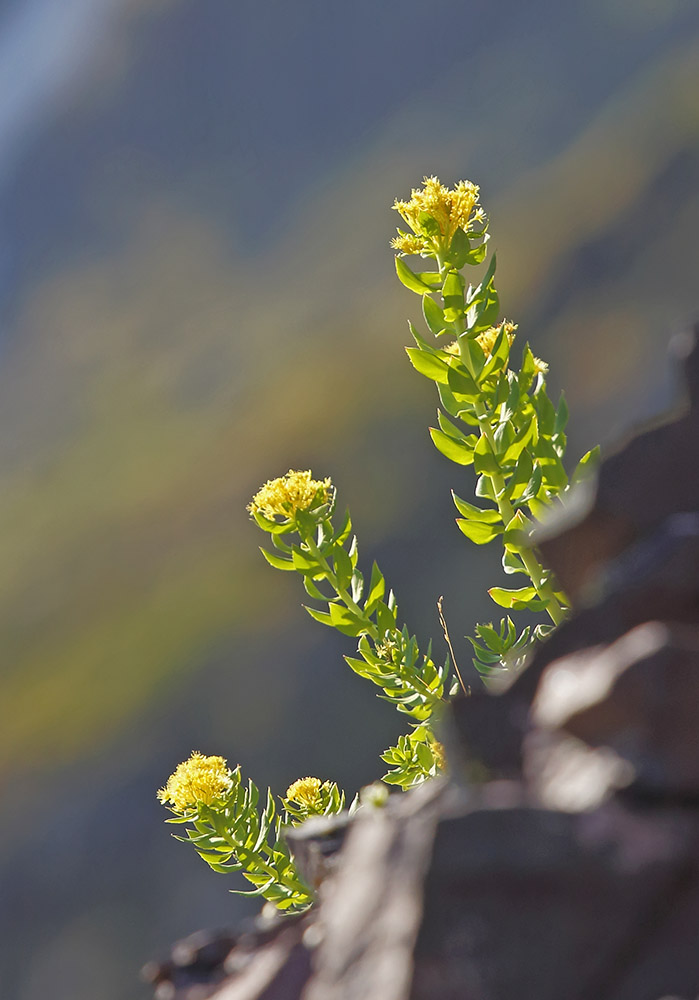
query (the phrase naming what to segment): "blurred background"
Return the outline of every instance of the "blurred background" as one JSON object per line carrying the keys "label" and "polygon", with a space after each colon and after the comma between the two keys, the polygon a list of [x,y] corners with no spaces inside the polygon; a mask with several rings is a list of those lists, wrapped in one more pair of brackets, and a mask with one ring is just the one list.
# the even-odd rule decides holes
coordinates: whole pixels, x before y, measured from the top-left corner
{"label": "blurred background", "polygon": [[506,313],[551,365],[552,394],[565,385],[571,409],[570,459],[666,407],[677,396],[666,342],[699,312],[699,6],[692,0],[501,1],[469,0],[322,0],[0,0],[0,995],[8,1000],[122,1000],[147,996],[138,967],[196,928],[226,925],[257,908],[226,891],[240,883],[215,874],[171,835],[154,792],[193,748],[240,762],[257,783],[281,791],[299,775],[334,777],[351,793],[383,772],[378,755],[405,726],[341,660],[353,645],[307,618],[300,581],[266,566],[244,507],[261,482],[294,467],[332,476],[356,523],[364,564],[377,557],[412,628],[445,655],[434,606],[440,594],[463,667],[470,662],[463,634],[494,611],[483,590],[499,580],[499,567],[454,528],[449,487],[466,494],[468,474],[435,453],[425,432],[436,407],[432,387],[406,363],[407,317],[418,318],[419,300],[396,282],[389,242],[398,220],[390,205],[430,172],[451,183],[465,176],[480,184],[499,258],[499,286]]}

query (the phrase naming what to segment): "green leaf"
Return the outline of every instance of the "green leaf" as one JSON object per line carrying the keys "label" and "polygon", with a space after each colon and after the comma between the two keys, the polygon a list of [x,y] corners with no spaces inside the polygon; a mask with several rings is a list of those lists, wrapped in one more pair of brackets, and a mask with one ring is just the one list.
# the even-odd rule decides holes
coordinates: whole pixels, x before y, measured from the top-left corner
{"label": "green leaf", "polygon": [[441,235],[441,230],[439,224],[435,218],[426,211],[423,211],[419,213],[418,219],[420,227],[426,234],[433,237],[437,237]]}
{"label": "green leaf", "polygon": [[545,390],[541,389],[535,396],[539,427],[540,432],[548,437],[553,436],[556,419],[556,411]]}
{"label": "green leaf", "polygon": [[544,482],[558,491],[567,485],[568,480],[566,472],[554,447],[550,440],[546,438],[540,438],[535,453],[536,458],[542,469]]}
{"label": "green leaf", "polygon": [[444,318],[444,313],[437,303],[432,299],[430,295],[425,294],[422,301],[423,315],[428,326],[432,333],[437,336],[444,332],[447,325]]}
{"label": "green leaf", "polygon": [[416,293],[421,295],[429,293],[433,290],[411,270],[401,257],[395,257],[395,264],[397,276],[404,286]]}
{"label": "green leaf", "polygon": [[569,416],[569,412],[566,400],[562,391],[561,393],[556,413],[554,428],[554,434],[559,434],[564,431],[567,425]]}
{"label": "green leaf", "polygon": [[439,271],[429,271],[427,272],[417,272],[416,275],[418,279],[434,289],[441,286],[442,282],[442,277]]}
{"label": "green leaf", "polygon": [[513,442],[507,449],[502,457],[502,462],[504,466],[518,461],[525,448],[536,440],[538,432],[538,426],[535,413],[532,415],[528,422],[523,425],[518,432]]}
{"label": "green leaf", "polygon": [[339,527],[332,536],[332,543],[342,545],[349,536],[352,529],[352,524],[349,510],[346,509]]}
{"label": "green leaf", "polygon": [[519,505],[528,504],[533,498],[537,497],[541,489],[543,477],[543,470],[539,464],[532,470],[532,475],[529,482],[519,498]]}
{"label": "green leaf", "polygon": [[381,633],[385,634],[396,626],[397,610],[395,603],[395,599],[391,591],[388,596],[387,602],[380,601],[376,609],[375,614],[377,625]]}
{"label": "green leaf", "polygon": [[492,450],[491,446],[485,433],[482,433],[475,447],[473,456],[474,468],[477,473],[489,476],[498,475],[500,472],[500,466]]}
{"label": "green leaf", "polygon": [[458,511],[467,519],[473,521],[479,521],[484,523],[493,524],[501,523],[502,519],[499,510],[493,509],[482,509],[467,502],[460,498],[452,490],[452,495],[454,503]]}
{"label": "green leaf", "polygon": [[452,392],[458,397],[473,402],[481,398],[481,391],[478,385],[469,373],[465,370],[463,366],[458,364],[447,365],[447,382]]}
{"label": "green leaf", "polygon": [[519,407],[520,399],[520,391],[518,379],[510,371],[508,381],[509,391],[500,415],[500,420],[505,421],[509,421],[516,414]]}
{"label": "green leaf", "polygon": [[495,491],[492,483],[489,477],[485,475],[480,475],[477,481],[475,491],[476,496],[496,501]]}
{"label": "green leaf", "polygon": [[519,498],[526,488],[531,479],[533,471],[533,464],[532,459],[525,447],[522,451],[518,459],[513,473],[508,483],[507,494],[508,498],[512,500]]}
{"label": "green leaf", "polygon": [[509,339],[506,334],[504,324],[503,325],[493,347],[490,358],[488,360],[483,373],[483,377],[487,377],[495,372],[499,372],[506,366],[509,359],[510,347]]}
{"label": "green leaf", "polygon": [[427,353],[436,355],[437,351],[436,347],[428,342],[419,332],[412,322],[408,321],[409,330],[418,347]]}
{"label": "green leaf", "polygon": [[421,374],[439,383],[444,384],[448,384],[450,367],[443,361],[437,357],[421,349],[415,348],[405,348],[406,352],[414,368]]}
{"label": "green leaf", "polygon": [[364,610],[366,614],[370,614],[375,604],[383,598],[385,591],[385,580],[376,562],[373,562],[369,591]]}
{"label": "green leaf", "polygon": [[544,602],[538,597],[534,587],[525,587],[514,590],[510,590],[503,588],[494,587],[487,590],[494,602],[503,607],[518,610],[528,609],[533,610],[542,610],[545,606]]}
{"label": "green leaf", "polygon": [[354,568],[354,563],[347,551],[341,546],[335,546],[332,551],[332,555],[335,571],[340,587],[347,588],[351,581]]}
{"label": "green leaf", "polygon": [[464,404],[457,401],[455,396],[448,387],[442,384],[437,384],[437,388],[441,404],[446,412],[456,417],[462,411]]}
{"label": "green leaf", "polygon": [[[487,250],[486,241],[475,247],[471,247],[471,241],[464,230],[458,229],[452,239],[447,256],[448,261],[458,270],[462,269],[466,264],[473,266],[482,263],[485,258]],[[480,233],[477,238],[481,238]]]}
{"label": "green leaf", "polygon": [[481,264],[485,259],[487,252],[487,242],[485,241],[478,246],[471,248],[464,262],[464,264],[472,265],[473,266]]}
{"label": "green leaf", "polygon": [[473,337],[462,336],[459,339],[463,351],[465,351],[468,359],[466,363],[469,368],[469,372],[477,382],[479,380],[486,364],[486,357],[483,350]]}
{"label": "green leaf", "polygon": [[463,277],[456,270],[449,270],[443,286],[442,293],[446,309],[455,309],[460,311],[463,307],[464,283]]}
{"label": "green leaf", "polygon": [[332,625],[339,631],[350,636],[357,636],[367,631],[369,623],[360,618],[347,608],[340,604],[332,601],[329,605],[329,612]]}
{"label": "green leaf", "polygon": [[499,298],[493,284],[493,279],[496,266],[496,255],[493,254],[487,270],[481,282],[471,293],[467,301],[468,308],[466,316],[467,326],[470,332],[477,333],[488,328],[498,320]]}
{"label": "green leaf", "polygon": [[585,480],[595,473],[600,459],[600,448],[597,446],[585,454],[580,460],[571,477],[571,483],[576,485]]}
{"label": "green leaf", "polygon": [[528,506],[533,516],[538,520],[544,520],[551,507],[551,503],[547,498],[543,489],[540,494],[528,500]]}
{"label": "green leaf", "polygon": [[504,529],[502,525],[493,524],[459,518],[457,518],[456,522],[459,528],[466,537],[476,544],[481,545],[489,543],[499,535],[503,533]]}
{"label": "green leaf", "polygon": [[291,560],[273,554],[260,547],[261,552],[268,563],[275,568],[285,571],[294,571],[296,568]]}
{"label": "green leaf", "polygon": [[470,252],[470,246],[468,238],[464,230],[459,228],[453,236],[445,258],[455,269],[460,270],[465,264]]}
{"label": "green leaf", "polygon": [[524,574],[528,574],[520,556],[517,552],[504,549],[502,559],[502,565],[505,573],[509,575]]}
{"label": "green leaf", "polygon": [[[494,441],[496,453],[500,459],[507,451],[510,445],[514,443],[515,435],[515,430],[510,422],[499,423],[494,432]],[[503,464],[501,459],[501,465]]]}
{"label": "green leaf", "polygon": [[415,749],[417,758],[423,769],[428,773],[434,765],[434,758],[428,744],[420,742],[416,744]]}
{"label": "green leaf", "polygon": [[[473,463],[474,459],[474,446],[470,443],[466,443],[470,440],[458,441],[444,433],[441,429],[429,427],[429,432],[432,440],[435,446],[445,457],[458,464],[466,466]],[[471,435],[470,438],[475,439],[475,435]]]}
{"label": "green leaf", "polygon": [[326,601],[329,599],[318,589],[310,576],[306,574],[302,576],[304,588],[310,597],[315,600]]}
{"label": "green leaf", "polygon": [[331,627],[333,626],[332,619],[329,613],[320,611],[308,606],[303,605],[309,614],[314,620]]}
{"label": "green leaf", "polygon": [[363,660],[345,655],[344,659],[353,671],[360,676],[370,679],[373,679],[371,666]]}
{"label": "green leaf", "polygon": [[532,527],[532,522],[525,516],[521,510],[518,510],[506,526],[503,539],[504,547],[513,549],[517,551],[522,549],[522,547],[530,545],[530,538]]}
{"label": "green leaf", "polygon": [[487,269],[480,283],[472,293],[472,299],[476,297],[489,286],[494,276],[496,270],[497,262],[495,253],[493,253]]}
{"label": "green leaf", "polygon": [[520,390],[522,394],[528,391],[537,369],[532,351],[527,343],[524,348],[522,364],[520,369],[519,378]]}
{"label": "green leaf", "polygon": [[310,573],[314,575],[320,574],[324,575],[324,572],[315,559],[315,558],[304,552],[297,546],[293,546],[292,551],[293,568],[302,573]]}
{"label": "green leaf", "polygon": [[451,421],[449,420],[441,410],[437,411],[438,420],[441,430],[448,436],[453,438],[458,441],[465,441],[469,438],[473,438],[474,447],[476,439],[474,435],[467,435]]}

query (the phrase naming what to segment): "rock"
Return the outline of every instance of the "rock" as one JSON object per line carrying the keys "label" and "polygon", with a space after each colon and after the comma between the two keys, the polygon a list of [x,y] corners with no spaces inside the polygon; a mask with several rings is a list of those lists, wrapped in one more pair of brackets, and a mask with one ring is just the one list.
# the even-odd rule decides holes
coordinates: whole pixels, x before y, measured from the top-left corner
{"label": "rock", "polygon": [[432,849],[435,828],[447,789],[441,781],[434,781],[408,795],[393,797],[385,808],[360,810],[353,823],[337,874],[328,885],[323,898],[318,926],[321,938],[314,964],[314,974],[303,1000],[405,1000],[410,989],[413,950],[422,914],[422,884]]}
{"label": "rock", "polygon": [[295,862],[307,884],[317,890],[335,868],[338,855],[344,843],[349,824],[349,817],[347,811],[336,816],[326,817],[314,817],[308,820],[300,827],[290,828],[286,831],[286,839],[294,855]]}
{"label": "rock", "polygon": [[423,917],[415,952],[415,968],[409,1000],[620,1000],[653,1000],[669,989],[696,992],[699,982],[699,957],[693,943],[696,924],[684,931],[684,968],[676,974],[661,962],[647,963],[645,983],[637,974],[636,962],[647,953],[647,941],[674,919],[674,908],[685,893],[684,878],[697,876],[696,820],[680,814],[634,813],[618,803],[608,803],[592,813],[566,814],[522,802],[498,808],[490,801],[487,788],[480,802],[462,816],[441,821],[437,829],[432,864],[426,875]]}
{"label": "rock", "polygon": [[208,1000],[214,996],[218,1000],[251,1000],[263,997],[267,1000],[285,1000],[287,993],[283,990],[293,990],[289,995],[298,997],[302,987],[310,975],[310,950],[304,942],[304,937],[313,919],[310,915],[289,917],[264,910],[261,916],[234,935],[229,932],[201,932],[174,944],[169,960],[162,963],[149,963],[142,972],[142,978],[155,985],[154,1000]]}
{"label": "rock", "polygon": [[559,659],[544,671],[532,709],[531,720],[535,730],[550,729],[563,730],[592,747],[608,747],[633,768],[634,778],[632,787],[634,794],[683,799],[699,803],[699,732],[696,712],[699,705],[699,628],[672,627],[655,622],[637,627],[609,647]]}

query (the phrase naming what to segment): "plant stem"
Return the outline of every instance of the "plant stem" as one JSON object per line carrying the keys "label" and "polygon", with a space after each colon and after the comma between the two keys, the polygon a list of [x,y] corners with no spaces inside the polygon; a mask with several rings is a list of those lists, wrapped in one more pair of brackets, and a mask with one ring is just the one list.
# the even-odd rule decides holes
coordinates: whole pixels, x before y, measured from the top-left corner
{"label": "plant stem", "polygon": [[362,621],[368,633],[375,642],[379,636],[378,629],[364,611],[352,598],[345,588],[340,586],[336,575],[330,564],[313,539],[309,537],[304,539],[309,551],[322,567],[330,584],[348,609]]}
{"label": "plant stem", "polygon": [[[537,594],[546,605],[546,609],[552,621],[558,626],[565,618],[565,611],[556,597],[550,584],[546,579],[544,570],[531,547],[524,545],[517,549]],[[493,474],[488,477],[492,483],[499,511],[505,525],[509,524],[515,514],[514,509],[505,495],[506,482],[502,474]],[[479,400],[476,404],[476,413],[481,428],[490,446],[493,457],[497,456],[496,447],[491,425],[483,404]]]}
{"label": "plant stem", "polygon": [[[547,612],[555,625],[560,624],[566,617],[565,611],[556,597],[550,583],[546,580],[545,573],[532,548],[526,545],[516,548],[539,598],[545,603]],[[514,509],[505,495],[506,482],[503,475],[498,473],[488,476],[492,484],[499,512],[505,526],[510,523],[515,514]],[[482,432],[486,438],[494,457],[497,462],[497,451],[490,419],[482,400],[475,402],[475,412]],[[461,358],[468,371],[477,380],[476,374],[473,370],[469,354],[459,345]],[[465,331],[465,317],[462,315],[454,323],[457,337]],[[446,280],[447,266],[438,255],[440,275]]]}

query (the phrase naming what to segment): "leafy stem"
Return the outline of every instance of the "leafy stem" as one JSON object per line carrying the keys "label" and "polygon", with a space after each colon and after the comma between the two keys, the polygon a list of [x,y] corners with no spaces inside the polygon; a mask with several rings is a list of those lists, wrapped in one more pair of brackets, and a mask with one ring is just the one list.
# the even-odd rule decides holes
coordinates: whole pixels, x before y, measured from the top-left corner
{"label": "leafy stem", "polygon": [[304,543],[310,553],[317,561],[324,571],[326,578],[337,595],[363,626],[363,632],[369,635],[373,640],[378,641],[379,633],[375,624],[360,606],[350,595],[346,588],[342,586],[329,561],[321,551],[311,536],[304,539]]}
{"label": "leafy stem", "polygon": [[[521,544],[511,541],[509,547],[519,555],[538,596],[546,606],[546,610],[555,625],[559,624],[566,618],[566,613],[556,596],[544,570],[531,547],[525,543]],[[506,495],[506,482],[502,472],[494,472],[488,477],[492,484],[496,502],[504,525],[510,525],[517,514]],[[497,462],[497,446],[490,421],[484,405],[480,400],[475,403],[475,412],[478,418],[479,425],[489,444],[493,455]]]}

